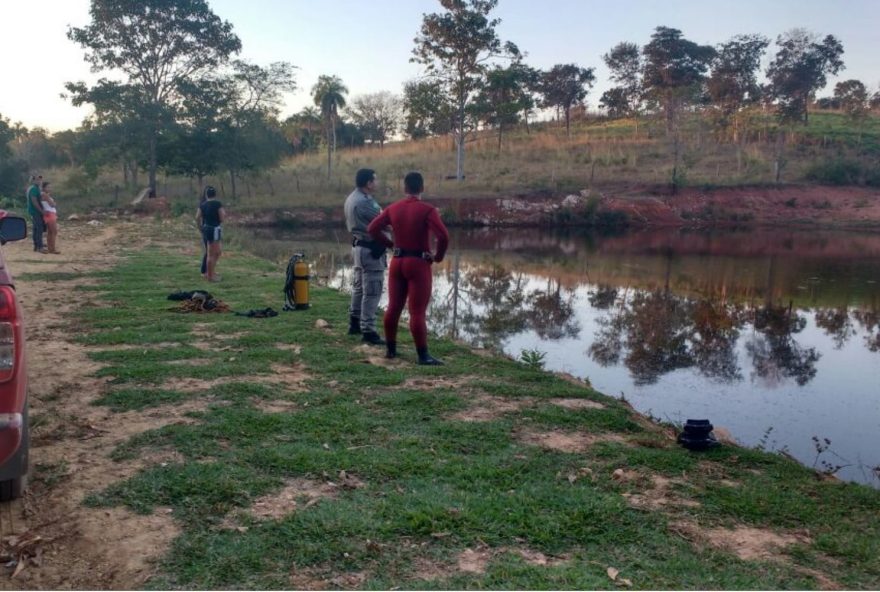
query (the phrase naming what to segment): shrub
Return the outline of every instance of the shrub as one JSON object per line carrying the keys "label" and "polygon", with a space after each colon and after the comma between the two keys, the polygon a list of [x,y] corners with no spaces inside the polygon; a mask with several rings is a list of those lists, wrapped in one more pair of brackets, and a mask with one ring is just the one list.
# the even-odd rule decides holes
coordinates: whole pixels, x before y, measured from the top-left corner
{"label": "shrub", "polygon": [[863,165],[857,161],[841,159],[822,163],[817,163],[808,168],[805,174],[806,179],[823,184],[834,185],[853,185],[862,183],[863,173]]}

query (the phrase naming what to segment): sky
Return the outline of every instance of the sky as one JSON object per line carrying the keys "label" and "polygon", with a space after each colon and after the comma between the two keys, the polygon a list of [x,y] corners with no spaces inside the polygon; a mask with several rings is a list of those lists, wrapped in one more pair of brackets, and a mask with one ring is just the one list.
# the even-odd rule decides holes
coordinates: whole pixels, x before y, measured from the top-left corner
{"label": "sky", "polygon": [[[831,78],[824,94],[830,94],[836,82],[856,77],[874,92],[880,83],[880,32],[880,0],[619,0],[500,0],[492,15],[502,20],[496,31],[502,40],[515,42],[527,55],[525,63],[545,70],[560,62],[595,68],[597,80],[586,101],[595,108],[602,93],[610,86],[601,56],[621,40],[645,45],[656,26],[675,27],[696,43],[716,45],[737,34],[760,33],[774,40],[781,33],[799,26],[824,36],[832,33],[843,43],[845,70]],[[296,66],[297,91],[285,96],[282,117],[312,104],[309,91],[321,74],[338,75],[349,89],[349,97],[386,90],[400,94],[404,82],[420,76],[421,66],[408,61],[424,14],[442,11],[437,0],[207,0],[219,17],[231,22],[243,45],[240,58],[262,65],[284,60]],[[90,72],[83,50],[65,37],[68,27],[89,25],[89,0],[0,0],[0,116],[30,128],[40,126],[53,132],[77,127],[90,112],[88,107],[75,108],[62,96],[65,81],[94,81],[100,76]],[[764,59],[765,68],[776,49],[772,43]]]}

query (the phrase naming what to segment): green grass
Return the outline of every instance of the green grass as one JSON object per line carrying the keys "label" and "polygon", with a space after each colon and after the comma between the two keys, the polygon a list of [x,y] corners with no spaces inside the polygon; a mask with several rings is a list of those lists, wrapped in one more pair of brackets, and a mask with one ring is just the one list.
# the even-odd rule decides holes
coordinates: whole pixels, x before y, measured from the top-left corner
{"label": "green grass", "polygon": [[[512,360],[477,356],[458,344],[432,339],[432,351],[446,360],[446,367],[419,368],[404,325],[401,330],[402,363],[391,368],[365,363],[368,354],[347,331],[347,296],[314,286],[309,310],[253,320],[228,314],[182,314],[169,310],[168,292],[197,287],[196,261],[179,256],[173,247],[128,251],[119,266],[101,277],[100,306],[83,309],[74,322],[89,329],[80,338],[88,346],[121,346],[125,349],[89,349],[111,383],[95,402],[119,413],[187,405],[189,419],[135,435],[111,452],[121,464],[156,449],[176,452],[176,461],[153,466],[88,496],[86,504],[102,507],[121,505],[144,514],[166,506],[182,529],[148,584],[152,588],[292,588],[292,571],[336,587],[434,589],[617,589],[605,571],[611,565],[638,588],[812,589],[821,586],[805,569],[821,569],[845,588],[880,587],[880,493],[863,486],[818,481],[810,470],[778,455],[727,447],[702,455],[679,449],[621,402]],[[669,525],[682,519],[706,528],[745,525],[759,528],[808,530],[811,540],[772,561],[742,561],[726,550],[685,540]],[[234,252],[221,262],[224,281],[210,291],[236,310],[282,305],[283,268]],[[259,497],[280,491],[287,480],[298,478],[322,483],[338,479],[342,470],[364,484],[311,504],[301,498],[295,510],[276,520],[258,520],[246,512]],[[616,433],[630,442],[601,442],[581,452],[562,452],[527,444],[516,436],[523,431],[574,434]],[[625,495],[644,492],[653,474],[676,480],[674,495],[698,504],[649,510],[628,505]],[[488,421],[468,423],[451,418],[487,394],[529,404]],[[484,550],[489,558],[484,574],[457,570],[458,555],[468,548]],[[605,404],[601,409],[565,410],[547,401],[554,397],[585,398]],[[271,380],[279,366],[298,368],[303,381],[297,390]],[[189,392],[169,387],[174,378],[227,379]],[[526,549],[561,559],[557,565],[529,565],[517,551]],[[419,388],[407,379],[457,380],[455,387]],[[428,564],[436,567],[437,578],[420,578],[414,566]],[[289,403],[288,411],[266,411],[263,403]],[[622,482],[613,476],[619,467],[639,478]],[[63,470],[49,467],[45,479],[59,479]],[[318,318],[329,321],[329,331],[314,327]]]}

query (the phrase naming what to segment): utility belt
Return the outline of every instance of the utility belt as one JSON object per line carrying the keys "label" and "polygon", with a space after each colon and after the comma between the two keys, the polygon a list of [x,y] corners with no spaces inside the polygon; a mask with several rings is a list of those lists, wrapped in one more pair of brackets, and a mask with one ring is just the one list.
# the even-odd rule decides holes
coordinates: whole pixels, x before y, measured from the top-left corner
{"label": "utility belt", "polygon": [[386,248],[384,245],[376,241],[367,240],[363,239],[353,238],[352,243],[352,247],[363,247],[372,250],[380,250],[384,251]]}
{"label": "utility belt", "polygon": [[433,259],[432,255],[429,251],[413,250],[408,249],[394,248],[393,253],[394,257],[413,257],[427,260],[431,261]]}

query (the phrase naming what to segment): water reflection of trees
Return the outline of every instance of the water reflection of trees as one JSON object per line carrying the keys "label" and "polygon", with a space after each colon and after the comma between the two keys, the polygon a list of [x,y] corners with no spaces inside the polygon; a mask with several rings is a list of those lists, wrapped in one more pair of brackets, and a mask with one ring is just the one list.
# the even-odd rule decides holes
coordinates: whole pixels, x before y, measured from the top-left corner
{"label": "water reflection of trees", "polygon": [[873,309],[853,312],[853,316],[859,323],[865,332],[865,342],[866,346],[871,352],[880,353],[880,311],[876,308]]}
{"label": "water reflection of trees", "polygon": [[794,340],[793,335],[802,331],[806,325],[806,319],[790,307],[766,305],[754,312],[753,323],[755,332],[750,340],[746,343],[746,349],[752,359],[754,371],[753,376],[762,379],[767,385],[774,385],[783,382],[785,378],[792,378],[802,387],[816,376],[816,363],[821,355],[812,347],[803,347]]}
{"label": "water reflection of trees", "polygon": [[706,376],[723,381],[738,380],[742,378],[736,358],[735,345],[743,319],[742,309],[737,306],[703,300],[694,300],[673,295],[666,290],[636,291],[630,297],[627,289],[617,301],[610,301],[611,290],[601,286],[589,295],[589,301],[600,305],[608,312],[598,319],[599,329],[589,349],[590,356],[598,363],[604,366],[618,364],[622,356],[637,385],[654,384],[662,375],[676,370],[695,366]]}
{"label": "water reflection of trees", "polygon": [[848,310],[845,306],[844,308],[817,309],[815,315],[815,321],[817,326],[823,329],[828,336],[832,338],[836,349],[841,349],[850,339],[855,333],[855,328],[850,317]]}
{"label": "water reflection of trees", "polygon": [[[596,321],[598,327],[588,351],[591,359],[604,366],[624,364],[638,385],[653,384],[665,374],[688,367],[718,382],[736,382],[744,380],[744,365],[750,366],[750,378],[773,386],[790,380],[803,387],[815,377],[820,354],[817,348],[803,345],[797,340],[808,324],[807,314],[777,302],[781,296],[775,284],[775,264],[771,261],[760,305],[748,305],[730,301],[724,284],[710,290],[709,298],[674,295],[667,282],[661,289],[645,290],[601,284],[591,288],[585,298],[598,314]],[[492,260],[480,265],[447,271],[444,294],[436,294],[431,315],[437,329],[448,333],[459,332],[473,343],[497,348],[510,336],[532,329],[543,339],[577,338],[581,330],[575,314],[577,303],[574,291],[551,277],[538,289],[531,277]],[[871,311],[850,311],[845,308],[815,308],[816,326],[829,335],[839,349],[859,333],[859,324],[866,334],[865,343],[871,351],[880,352],[880,314],[875,306]],[[736,347],[747,326],[750,331],[741,348]]]}
{"label": "water reflection of trees", "polygon": [[435,295],[432,313],[436,321],[435,327],[442,332],[467,335],[471,342],[486,347],[499,347],[503,341],[512,335],[531,329],[543,339],[556,340],[567,337],[576,338],[581,329],[574,315],[575,291],[563,287],[558,280],[548,279],[545,289],[533,289],[528,286],[528,275],[508,269],[494,259],[478,266],[470,266],[462,271],[454,267],[445,276],[449,286],[445,294]]}

